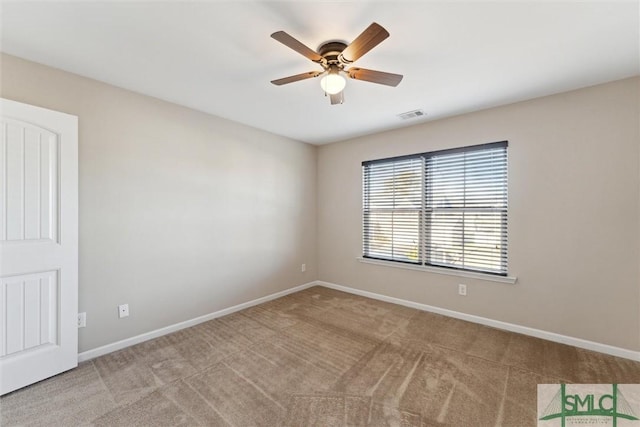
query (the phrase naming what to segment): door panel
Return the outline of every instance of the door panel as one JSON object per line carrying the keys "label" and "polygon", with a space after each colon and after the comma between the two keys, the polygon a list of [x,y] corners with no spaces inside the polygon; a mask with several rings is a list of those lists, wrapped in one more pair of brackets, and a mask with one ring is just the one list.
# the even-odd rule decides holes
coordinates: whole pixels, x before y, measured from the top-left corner
{"label": "door panel", "polygon": [[0,395],[77,366],[77,302],[78,246],[77,117],[0,98]]}
{"label": "door panel", "polygon": [[56,240],[57,223],[56,219],[58,192],[57,166],[58,136],[47,130],[35,127],[27,123],[6,118],[2,120],[0,131],[0,152],[7,157],[0,164],[5,165],[6,181],[0,192],[0,215],[6,214],[7,218],[2,221],[5,225],[0,232],[0,241],[12,241],[45,239]]}
{"label": "door panel", "polygon": [[2,305],[1,312],[6,313],[4,318],[6,322],[5,326],[0,333],[8,333],[0,349],[0,357],[16,353],[42,345],[49,344],[57,345],[57,326],[58,296],[57,275],[56,271],[34,274],[14,276],[0,279],[0,300]]}

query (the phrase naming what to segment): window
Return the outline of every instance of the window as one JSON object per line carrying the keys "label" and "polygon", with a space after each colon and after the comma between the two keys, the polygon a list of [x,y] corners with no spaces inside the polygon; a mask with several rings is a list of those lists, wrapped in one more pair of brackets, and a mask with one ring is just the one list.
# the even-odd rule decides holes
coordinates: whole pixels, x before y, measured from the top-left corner
{"label": "window", "polygon": [[363,257],[420,265],[435,266],[507,276],[507,141],[372,161],[363,162]]}

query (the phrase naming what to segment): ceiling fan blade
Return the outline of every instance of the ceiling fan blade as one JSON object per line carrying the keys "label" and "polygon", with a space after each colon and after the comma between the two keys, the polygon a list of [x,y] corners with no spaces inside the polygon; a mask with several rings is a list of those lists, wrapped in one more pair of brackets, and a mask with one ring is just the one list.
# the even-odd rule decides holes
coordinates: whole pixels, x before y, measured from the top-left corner
{"label": "ceiling fan blade", "polygon": [[342,104],[344,103],[344,91],[338,92],[340,93],[330,95],[330,97],[331,105]]}
{"label": "ceiling fan blade", "polygon": [[354,62],[376,46],[389,36],[389,33],[380,25],[374,22],[366,29],[348,46],[344,49],[340,55],[340,59],[345,63],[349,64]]}
{"label": "ceiling fan blade", "polygon": [[290,35],[283,31],[279,31],[272,34],[271,33],[271,37],[297,52],[301,54],[311,60],[318,63],[322,62],[323,57]]}
{"label": "ceiling fan blade", "polygon": [[313,71],[311,72],[307,72],[287,77],[271,81],[271,83],[278,86],[298,81],[310,78],[316,77],[323,73],[320,71]]}
{"label": "ceiling fan blade", "polygon": [[347,70],[349,75],[352,79],[361,80],[391,86],[396,86],[400,83],[403,78],[403,75],[396,74],[372,70],[360,68],[351,68]]}

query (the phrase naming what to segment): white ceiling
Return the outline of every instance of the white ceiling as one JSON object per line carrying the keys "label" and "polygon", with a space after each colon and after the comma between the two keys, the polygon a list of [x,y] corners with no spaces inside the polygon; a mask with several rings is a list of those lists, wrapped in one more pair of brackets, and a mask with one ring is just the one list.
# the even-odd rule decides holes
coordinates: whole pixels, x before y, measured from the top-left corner
{"label": "white ceiling", "polygon": [[[2,2],[1,51],[189,107],[308,143],[320,144],[601,83],[640,74],[639,1],[553,2],[349,1],[269,2],[265,1],[143,2],[29,2]],[[328,40],[351,41],[374,21],[387,29],[391,36],[354,64],[360,67],[403,74],[405,79],[395,88],[349,79],[343,105],[330,105],[316,78],[276,87],[269,80],[318,69],[310,60],[270,38],[271,33],[282,29],[313,49]],[[401,121],[396,115],[413,109],[424,109],[426,118]]]}

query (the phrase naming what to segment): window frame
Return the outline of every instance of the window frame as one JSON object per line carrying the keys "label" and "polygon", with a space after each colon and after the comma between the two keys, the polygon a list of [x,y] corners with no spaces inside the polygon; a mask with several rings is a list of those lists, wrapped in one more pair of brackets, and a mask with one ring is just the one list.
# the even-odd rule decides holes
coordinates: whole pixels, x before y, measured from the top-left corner
{"label": "window frame", "polygon": [[[362,247],[363,255],[360,261],[384,264],[403,264],[412,269],[421,269],[429,271],[437,270],[450,271],[455,275],[494,276],[510,279],[508,273],[508,140],[495,142],[433,151],[366,161],[362,161]],[[431,195],[428,188],[431,184],[427,179],[427,162],[435,157],[465,153],[470,153],[499,148],[504,149],[502,168],[504,168],[502,180],[498,179],[503,193],[502,199],[504,206],[495,208],[462,206],[451,210],[463,213],[463,228],[465,213],[477,211],[486,213],[495,212],[499,213],[499,224],[498,231],[500,243],[499,261],[500,271],[490,271],[485,269],[461,266],[447,265],[433,262],[433,247],[429,242],[429,236],[434,234],[433,229],[429,227],[428,215],[435,211],[433,206],[428,207],[427,199]],[[410,261],[384,257],[372,256],[369,248],[371,244],[370,217],[372,211],[368,203],[370,195],[371,175],[370,166],[378,164],[390,164],[413,159],[421,159],[421,201],[418,230],[418,261]],[[466,177],[464,177],[463,195],[464,205],[466,205],[467,196]],[[461,252],[466,255],[465,240],[461,238]],[[462,170],[466,171],[468,159],[464,158]],[[436,209],[445,212],[445,207]]]}

